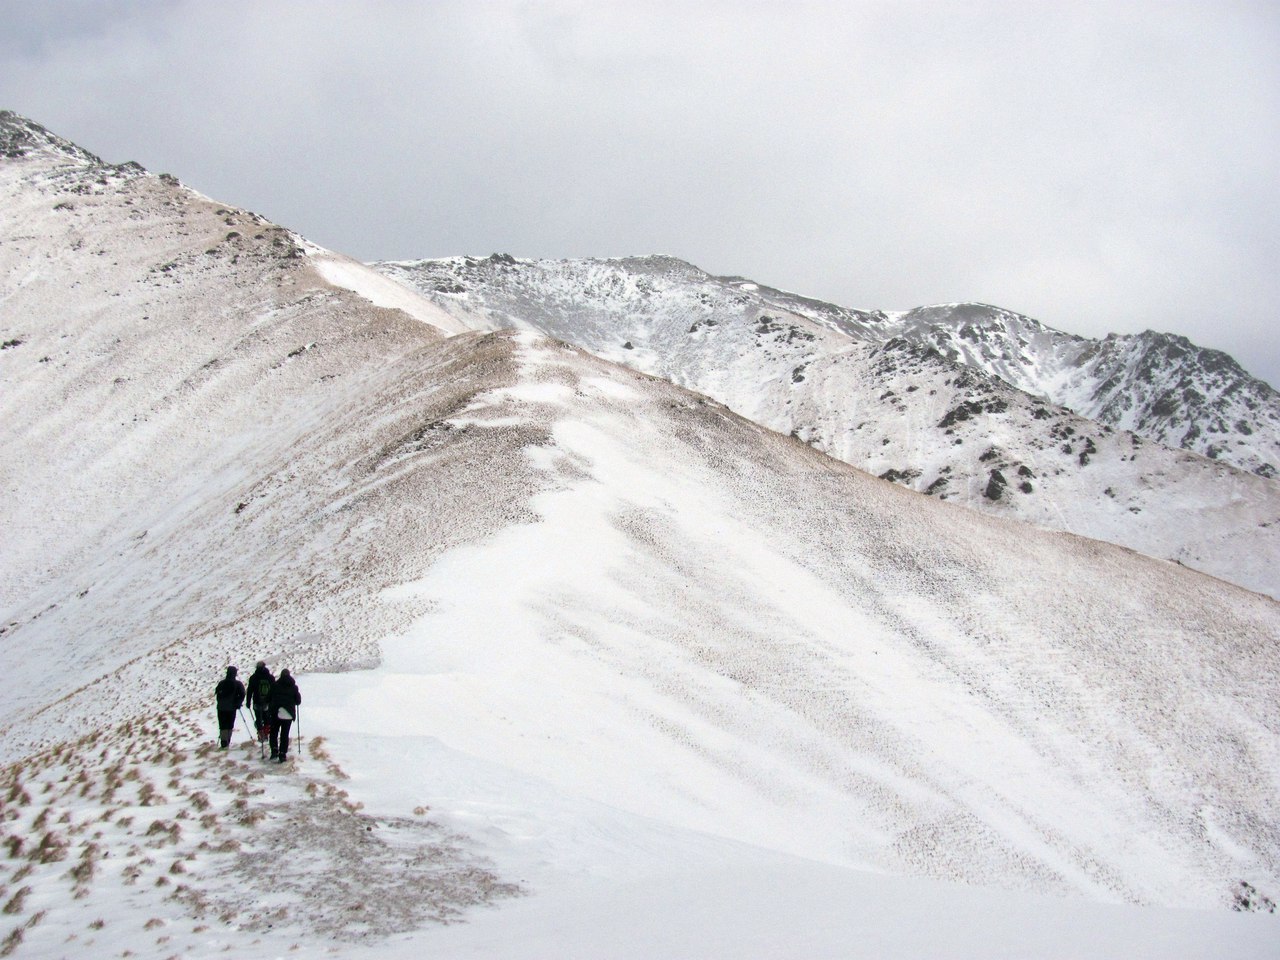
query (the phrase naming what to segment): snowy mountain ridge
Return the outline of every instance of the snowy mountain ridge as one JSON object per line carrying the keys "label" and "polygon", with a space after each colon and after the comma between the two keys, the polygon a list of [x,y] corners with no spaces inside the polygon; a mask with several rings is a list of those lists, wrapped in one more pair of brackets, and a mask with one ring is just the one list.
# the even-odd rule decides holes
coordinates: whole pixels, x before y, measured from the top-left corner
{"label": "snowy mountain ridge", "polygon": [[1090,419],[1273,478],[1280,468],[1280,395],[1266,383],[1252,377],[1225,353],[1196,346],[1183,336],[1152,331],[1093,340],[1058,332],[1020,314],[980,304],[956,304],[919,308],[902,315],[893,334],[939,351],[944,356],[994,375],[1025,392],[1045,398]]}
{"label": "snowy mountain ridge", "polygon": [[102,159],[70,141],[58,136],[37,123],[8,110],[0,110],[0,157],[12,160],[35,155],[42,155],[51,159],[64,159],[78,166],[109,166]]}
{"label": "snowy mountain ridge", "polygon": [[[894,315],[852,310],[791,295],[737,278],[716,278],[671,257],[532,262],[496,256],[378,264],[379,271],[421,293],[466,326],[535,330],[715,398],[740,414],[883,478],[982,511],[1120,544],[1155,557],[1172,560],[1280,597],[1280,485],[1245,470],[1143,439],[1046,401],[996,375],[1006,364],[1029,371],[1033,356],[1052,357],[1086,343],[1006,312],[955,305]],[[1025,345],[1010,359],[995,350],[996,337],[979,338],[974,317],[997,317],[1006,338]],[[942,355],[944,332],[968,351],[971,363]],[[1041,362],[1037,382],[1050,380],[1048,360]]]}
{"label": "snowy mountain ridge", "polygon": [[[156,959],[248,948],[266,955],[594,957],[1036,956],[1267,956],[1275,918],[1231,913],[1272,908],[1280,895],[1280,850],[1272,808],[1280,772],[1278,603],[1251,591],[1098,541],[1040,530],[896,488],[690,391],[531,331],[484,331],[485,316],[434,316],[363,267],[169,179],[36,152],[0,159],[0,484],[0,641],[5,651],[0,942],[15,956],[129,955]],[[211,693],[226,664],[261,659],[299,675],[304,746],[284,768],[262,763],[240,729],[229,752],[213,749]],[[915,349],[916,373],[883,346],[859,345],[844,362],[891,362],[906,389],[932,390],[938,370],[989,389],[977,374]],[[746,328],[777,353],[816,329],[763,318]],[[981,393],[982,407],[1036,401]],[[297,866],[282,878],[259,867],[280,860]],[[1163,449],[1124,438],[1144,458]]]}
{"label": "snowy mountain ridge", "polygon": [[[545,308],[554,303],[561,313],[610,312],[624,306],[662,313],[648,303],[659,282],[674,285],[666,294],[666,309],[679,310],[678,286],[685,282],[692,288],[682,311],[696,320],[699,305],[739,306],[759,314],[772,310],[793,314],[853,338],[879,344],[900,339],[992,375],[1025,392],[1104,424],[1270,477],[1280,472],[1280,394],[1220,351],[1197,347],[1184,337],[1150,331],[1095,340],[1057,331],[1031,318],[998,307],[974,303],[941,304],[897,312],[851,309],[777,290],[740,277],[714,277],[685,262],[666,256],[574,261],[530,261],[499,254],[486,259],[468,258],[383,263],[374,266],[411,282],[418,275],[423,291],[467,298],[469,307],[491,313],[505,324],[519,322],[519,313],[531,311],[541,325],[550,324]],[[614,316],[615,332],[626,335],[625,320]],[[515,292],[522,287],[526,302]]]}

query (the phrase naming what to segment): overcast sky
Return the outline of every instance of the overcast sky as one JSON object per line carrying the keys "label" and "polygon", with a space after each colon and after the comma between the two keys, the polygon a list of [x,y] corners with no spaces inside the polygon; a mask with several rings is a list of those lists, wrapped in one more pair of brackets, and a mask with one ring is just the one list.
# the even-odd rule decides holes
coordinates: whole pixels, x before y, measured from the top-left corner
{"label": "overcast sky", "polygon": [[898,2],[786,3],[424,2],[0,0],[0,102],[114,162],[134,159],[221,200],[255,210],[330,248],[367,260],[507,252],[527,258],[672,253],[714,273],[734,274],[853,307],[899,309],[934,302],[979,300],[1021,311],[1062,330],[1092,336],[1154,328],[1230,352],[1254,373],[1280,386],[1280,348],[1274,326],[1280,289],[1280,2]]}

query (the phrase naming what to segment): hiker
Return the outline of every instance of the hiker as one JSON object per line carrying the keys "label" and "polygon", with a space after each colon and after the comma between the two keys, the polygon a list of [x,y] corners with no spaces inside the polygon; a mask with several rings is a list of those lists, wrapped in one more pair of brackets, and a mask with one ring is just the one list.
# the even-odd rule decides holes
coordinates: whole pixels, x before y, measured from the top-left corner
{"label": "hiker", "polygon": [[215,689],[216,706],[220,738],[220,748],[226,750],[229,746],[237,713],[245,698],[245,688],[242,682],[236,679],[237,670],[236,666],[228,666],[223,680],[218,683]]}
{"label": "hiker", "polygon": [[271,758],[282,764],[287,758],[290,730],[297,713],[297,708],[301,702],[301,695],[296,683],[288,669],[283,669],[272,689],[268,709],[268,714],[270,721],[270,740]]}
{"label": "hiker", "polygon": [[270,728],[269,707],[271,692],[276,679],[267,668],[265,662],[259,660],[247,684],[247,695],[259,743],[267,740]]}

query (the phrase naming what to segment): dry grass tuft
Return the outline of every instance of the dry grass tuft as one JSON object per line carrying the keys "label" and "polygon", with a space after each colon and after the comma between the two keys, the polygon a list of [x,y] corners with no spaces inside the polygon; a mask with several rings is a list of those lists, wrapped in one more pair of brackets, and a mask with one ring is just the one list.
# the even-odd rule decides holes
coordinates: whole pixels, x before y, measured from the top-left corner
{"label": "dry grass tuft", "polygon": [[22,912],[26,899],[32,891],[31,886],[24,886],[17,890],[7,903],[0,910],[7,915],[14,915]]}
{"label": "dry grass tuft", "polygon": [[20,783],[15,783],[8,797],[8,803],[20,806],[30,806],[32,802],[31,796]]}
{"label": "dry grass tuft", "polygon": [[74,879],[78,884],[86,884],[92,880],[97,866],[93,860],[81,860],[68,871],[68,875]]}
{"label": "dry grass tuft", "polygon": [[157,791],[153,784],[148,781],[143,783],[139,790],[139,805],[144,806],[159,805],[167,802],[166,798]]}
{"label": "dry grass tuft", "polygon": [[0,944],[0,957],[6,957],[12,955],[13,953],[22,942],[24,937],[24,931],[22,927],[18,927],[11,931]]}
{"label": "dry grass tuft", "polygon": [[31,859],[37,860],[41,863],[48,863],[57,862],[65,858],[68,844],[62,836],[52,831],[44,833],[40,843],[31,854]]}

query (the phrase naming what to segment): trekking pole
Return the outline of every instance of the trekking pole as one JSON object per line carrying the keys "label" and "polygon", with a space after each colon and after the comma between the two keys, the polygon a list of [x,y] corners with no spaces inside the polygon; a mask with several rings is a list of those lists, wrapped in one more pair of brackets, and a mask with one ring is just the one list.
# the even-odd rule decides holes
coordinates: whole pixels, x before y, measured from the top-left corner
{"label": "trekking pole", "polygon": [[297,726],[298,733],[296,750],[300,757],[302,753],[302,742],[300,720],[300,705],[295,705],[294,709],[295,713],[295,722]]}
{"label": "trekking pole", "polygon": [[242,708],[237,708],[239,715],[247,730],[251,740],[255,739],[255,733],[254,729],[245,718]]}

